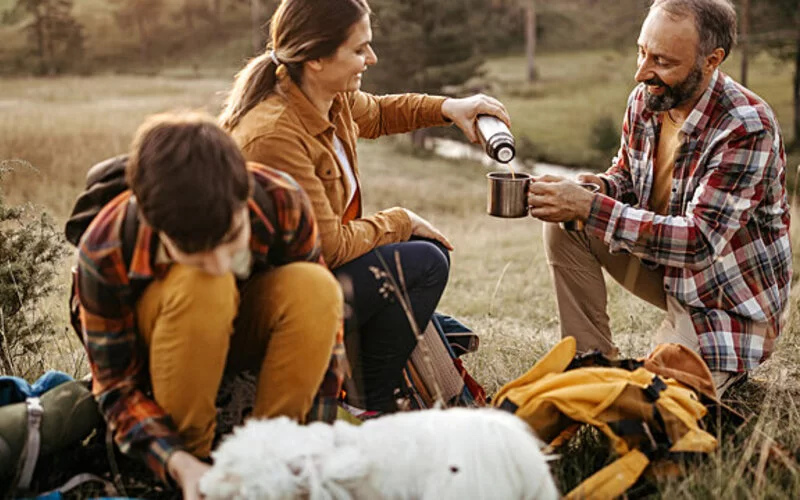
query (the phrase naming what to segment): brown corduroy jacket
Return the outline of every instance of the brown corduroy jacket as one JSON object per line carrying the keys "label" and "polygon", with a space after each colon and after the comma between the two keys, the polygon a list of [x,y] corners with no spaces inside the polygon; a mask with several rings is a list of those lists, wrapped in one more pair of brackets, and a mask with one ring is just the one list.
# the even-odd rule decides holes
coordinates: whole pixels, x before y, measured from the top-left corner
{"label": "brown corduroy jacket", "polygon": [[324,118],[287,74],[285,67],[280,67],[275,91],[246,114],[231,133],[242,149],[247,160],[258,162],[289,173],[301,186],[311,199],[320,230],[324,258],[329,267],[335,268],[356,258],[381,245],[407,241],[411,234],[411,222],[403,208],[395,207],[367,216],[361,214],[361,189],[356,192],[358,209],[356,218],[349,221],[343,220],[349,195],[347,181],[334,149],[334,133],[340,138],[360,186],[356,146],[357,138],[372,138],[448,123],[441,114],[441,106],[446,98],[415,94],[376,96],[363,92],[341,93],[335,99],[328,119]]}

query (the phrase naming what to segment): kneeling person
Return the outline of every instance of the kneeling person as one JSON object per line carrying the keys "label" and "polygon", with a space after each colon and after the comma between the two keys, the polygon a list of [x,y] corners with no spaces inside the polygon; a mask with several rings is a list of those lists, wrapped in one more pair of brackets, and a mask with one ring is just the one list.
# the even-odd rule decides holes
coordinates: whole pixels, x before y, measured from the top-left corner
{"label": "kneeling person", "polygon": [[[215,398],[225,370],[253,369],[259,373],[254,417],[288,416],[298,420],[314,419],[335,405],[341,383],[343,301],[339,285],[322,261],[317,226],[307,196],[289,176],[245,160],[233,140],[210,119],[196,114],[155,116],[138,130],[125,172],[130,189],[107,204],[95,218],[80,242],[77,280],[83,335],[92,368],[93,392],[122,452],[143,458],[163,481],[175,480],[188,498],[196,497],[197,482],[208,466],[200,460],[209,456],[215,429]],[[122,251],[129,204],[136,204],[136,234],[128,265]]]}

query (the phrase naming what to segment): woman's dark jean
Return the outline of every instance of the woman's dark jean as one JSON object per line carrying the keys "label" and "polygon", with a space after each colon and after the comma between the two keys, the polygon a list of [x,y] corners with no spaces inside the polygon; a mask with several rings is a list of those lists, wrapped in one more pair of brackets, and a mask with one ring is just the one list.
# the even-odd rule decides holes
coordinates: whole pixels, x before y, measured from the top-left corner
{"label": "woman's dark jean", "polygon": [[347,307],[345,325],[345,341],[353,372],[356,394],[348,394],[348,402],[370,410],[393,411],[396,407],[394,393],[401,380],[402,370],[417,343],[412,327],[387,277],[384,261],[396,283],[402,284],[397,270],[395,254],[398,254],[411,310],[420,332],[424,330],[434,312],[447,283],[449,272],[449,253],[440,243],[425,239],[413,239],[407,242],[382,246],[333,270],[343,287]]}

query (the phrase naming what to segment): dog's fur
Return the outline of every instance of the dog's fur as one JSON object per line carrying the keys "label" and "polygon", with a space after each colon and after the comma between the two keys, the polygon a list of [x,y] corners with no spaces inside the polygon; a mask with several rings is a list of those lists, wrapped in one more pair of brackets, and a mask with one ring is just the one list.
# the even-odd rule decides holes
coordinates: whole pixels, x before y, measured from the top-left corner
{"label": "dog's fur", "polygon": [[368,421],[357,427],[339,420],[332,426],[319,423],[302,426],[286,418],[267,420],[252,420],[229,436],[213,454],[214,466],[201,480],[201,490],[208,500],[253,499],[309,499],[313,500],[386,499],[558,499],[558,494],[538,441],[524,422],[509,413],[490,409],[448,409],[400,413]]}

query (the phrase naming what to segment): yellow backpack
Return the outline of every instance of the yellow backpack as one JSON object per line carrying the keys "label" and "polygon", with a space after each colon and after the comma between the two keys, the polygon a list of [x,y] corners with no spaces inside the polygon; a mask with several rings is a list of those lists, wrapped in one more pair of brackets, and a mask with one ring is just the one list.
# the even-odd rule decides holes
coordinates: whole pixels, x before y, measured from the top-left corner
{"label": "yellow backpack", "polygon": [[[567,337],[559,343],[524,375],[502,387],[494,399],[493,405],[514,413],[528,423],[540,438],[556,449],[567,442],[583,423],[592,425],[606,435],[619,458],[590,477],[566,495],[566,499],[608,499],[617,497],[633,486],[651,462],[669,464],[676,453],[710,453],[717,448],[717,439],[699,427],[699,421],[706,415],[707,409],[699,400],[696,391],[672,378],[663,378],[645,366],[658,370],[659,363],[636,362],[627,364],[625,368],[613,367],[581,366],[577,363],[575,338]],[[669,344],[658,350],[662,353],[677,354],[695,364],[692,354],[700,361],[699,373],[710,375],[699,356],[680,346]]]}

